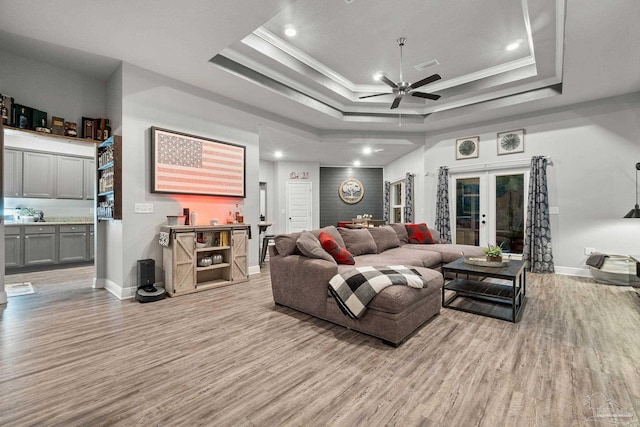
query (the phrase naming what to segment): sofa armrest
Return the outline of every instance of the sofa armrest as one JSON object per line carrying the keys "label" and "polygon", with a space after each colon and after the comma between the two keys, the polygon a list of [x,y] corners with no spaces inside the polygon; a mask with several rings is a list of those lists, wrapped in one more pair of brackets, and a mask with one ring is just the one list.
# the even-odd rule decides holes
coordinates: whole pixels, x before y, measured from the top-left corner
{"label": "sofa armrest", "polygon": [[271,282],[274,301],[278,304],[284,305],[311,314],[323,315],[326,310],[326,302],[328,295],[328,287],[329,281],[338,271],[337,265],[326,260],[309,258],[302,255],[294,255],[284,256],[276,255],[274,250],[270,256],[270,268]]}

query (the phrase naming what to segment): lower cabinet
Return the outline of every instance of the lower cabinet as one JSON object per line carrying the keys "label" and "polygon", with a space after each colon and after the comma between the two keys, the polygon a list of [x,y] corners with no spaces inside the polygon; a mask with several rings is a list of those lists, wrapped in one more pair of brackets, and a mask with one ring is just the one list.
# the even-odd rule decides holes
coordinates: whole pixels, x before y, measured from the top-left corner
{"label": "lower cabinet", "polygon": [[26,269],[34,267],[86,262],[94,259],[94,230],[93,225],[82,224],[64,225],[27,225],[5,226],[5,269],[11,273],[22,268]]}
{"label": "lower cabinet", "polygon": [[79,262],[87,260],[87,247],[88,245],[86,227],[85,225],[69,225],[67,226],[59,226],[59,262],[63,263],[68,262]]}
{"label": "lower cabinet", "polygon": [[56,226],[29,226],[24,228],[24,266],[35,266],[51,264],[55,264],[56,260]]}
{"label": "lower cabinet", "polygon": [[169,234],[169,243],[163,250],[163,264],[165,271],[165,288],[170,296],[176,296],[242,282],[249,280],[247,260],[248,231],[249,225],[239,224],[222,226],[181,226],[163,227],[161,231]]}
{"label": "lower cabinet", "polygon": [[5,268],[16,268],[23,265],[23,250],[22,243],[23,241],[20,228],[10,227],[5,227]]}

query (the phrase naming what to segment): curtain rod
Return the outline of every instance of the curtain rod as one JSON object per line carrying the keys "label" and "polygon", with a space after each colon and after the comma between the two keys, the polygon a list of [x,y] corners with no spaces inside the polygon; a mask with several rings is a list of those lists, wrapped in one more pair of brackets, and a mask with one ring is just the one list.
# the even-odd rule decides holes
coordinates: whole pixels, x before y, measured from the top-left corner
{"label": "curtain rod", "polygon": [[[498,169],[516,167],[530,166],[531,162],[531,159],[516,159],[512,160],[508,160],[480,163],[469,164],[457,166],[449,166],[447,169],[462,172],[468,172]],[[553,164],[550,156],[541,156],[550,161],[549,164]],[[427,176],[435,172],[428,172],[424,174]],[[436,169],[435,174],[437,175],[438,171]]]}

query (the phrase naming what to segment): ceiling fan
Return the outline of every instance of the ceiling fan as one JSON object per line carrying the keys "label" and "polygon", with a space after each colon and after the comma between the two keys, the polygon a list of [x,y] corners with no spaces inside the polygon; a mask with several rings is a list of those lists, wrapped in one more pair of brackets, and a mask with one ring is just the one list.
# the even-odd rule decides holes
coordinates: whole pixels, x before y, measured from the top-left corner
{"label": "ceiling fan", "polygon": [[416,91],[416,89],[425,85],[441,79],[441,76],[437,74],[432,75],[417,82],[411,83],[403,81],[402,64],[402,57],[403,47],[406,42],[406,37],[402,37],[397,40],[397,42],[400,48],[400,81],[395,83],[384,75],[381,75],[380,80],[391,87],[394,91],[391,93],[381,93],[358,97],[361,99],[385,95],[395,94],[395,98],[390,108],[394,109],[398,107],[402,98],[406,95],[434,100],[438,100],[441,96],[436,94]]}

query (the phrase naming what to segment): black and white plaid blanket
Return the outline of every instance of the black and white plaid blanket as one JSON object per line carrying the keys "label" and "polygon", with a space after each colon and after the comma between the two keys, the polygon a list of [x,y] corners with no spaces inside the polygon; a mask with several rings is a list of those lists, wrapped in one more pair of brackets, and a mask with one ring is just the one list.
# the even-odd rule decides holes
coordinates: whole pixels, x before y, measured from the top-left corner
{"label": "black and white plaid blanket", "polygon": [[345,314],[354,319],[359,318],[365,311],[370,301],[380,292],[387,287],[393,285],[404,285],[416,288],[424,288],[426,284],[421,275],[414,269],[401,265],[394,266],[360,267],[352,269],[332,277],[329,283],[329,292],[335,298],[338,305]]}

